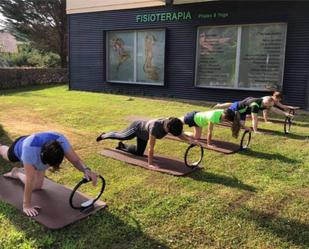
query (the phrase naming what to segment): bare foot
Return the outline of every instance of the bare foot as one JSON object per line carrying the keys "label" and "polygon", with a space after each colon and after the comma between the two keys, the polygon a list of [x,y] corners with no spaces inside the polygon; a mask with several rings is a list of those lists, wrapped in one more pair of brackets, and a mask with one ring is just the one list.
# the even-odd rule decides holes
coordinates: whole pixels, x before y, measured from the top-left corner
{"label": "bare foot", "polygon": [[149,168],[154,169],[160,168],[156,165],[149,165]]}
{"label": "bare foot", "polygon": [[11,178],[18,179],[17,173],[20,172],[20,169],[16,167],[15,167],[9,172],[4,174],[3,176],[6,177]]}
{"label": "bare foot", "polygon": [[208,149],[209,148],[213,148],[212,149],[216,148],[216,146],[212,144],[207,144]]}

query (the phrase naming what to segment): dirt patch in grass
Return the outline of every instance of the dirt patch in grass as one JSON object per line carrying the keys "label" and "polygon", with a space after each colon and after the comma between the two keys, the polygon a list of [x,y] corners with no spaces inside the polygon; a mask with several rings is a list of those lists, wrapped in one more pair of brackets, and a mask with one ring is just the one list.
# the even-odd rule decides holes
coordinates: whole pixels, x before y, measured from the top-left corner
{"label": "dirt patch in grass", "polygon": [[292,191],[292,195],[295,195],[297,197],[302,197],[308,199],[309,199],[309,189],[305,188],[299,188],[297,189],[296,189]]}
{"label": "dirt patch in grass", "polygon": [[[42,117],[33,113],[24,113],[21,115],[21,110],[12,110],[9,115],[1,115],[1,124],[6,131],[14,137],[17,137],[21,135],[26,135],[38,132],[49,131],[55,131],[63,134],[70,140],[71,144],[75,145],[78,149],[85,146],[91,144],[95,142],[89,141],[89,137],[94,136],[88,132],[82,131],[77,129],[66,127],[60,125],[47,120],[42,119]],[[95,138],[92,139],[95,141]]]}

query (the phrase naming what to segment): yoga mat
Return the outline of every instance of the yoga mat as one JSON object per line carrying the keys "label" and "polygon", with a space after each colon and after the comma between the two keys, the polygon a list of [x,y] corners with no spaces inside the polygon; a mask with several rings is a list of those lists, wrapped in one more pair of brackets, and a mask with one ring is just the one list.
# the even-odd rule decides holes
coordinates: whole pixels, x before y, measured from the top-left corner
{"label": "yoga mat", "polygon": [[147,156],[137,156],[120,150],[114,149],[105,148],[100,154],[107,157],[112,158],[116,160],[122,161],[134,166],[138,166],[146,169],[160,172],[170,174],[176,176],[184,176],[193,172],[201,168],[199,167],[195,167],[191,168],[186,166],[183,161],[175,159],[156,155],[153,160],[154,164],[160,166],[157,168],[150,168],[148,165],[148,160]]}
{"label": "yoga mat", "polygon": [[[40,190],[33,191],[31,204],[34,206],[40,206],[39,215],[35,217],[28,217],[33,219],[47,228],[54,230],[62,228],[83,219],[107,206],[103,201],[97,201],[95,204],[95,208],[87,213],[83,213],[78,210],[72,209],[69,204],[69,197],[72,190],[62,185],[45,178],[44,181],[43,188]],[[0,176],[0,200],[10,204],[22,211],[24,187],[20,181],[16,179],[12,179]],[[80,193],[76,193],[75,200],[82,202],[87,201],[89,198]]]}
{"label": "yoga mat", "polygon": [[[258,128],[258,131],[263,132],[267,134],[273,134],[274,130],[263,128]],[[231,125],[229,123],[225,122],[219,124],[215,124],[220,127],[220,126],[223,127],[231,127]],[[242,130],[245,130],[245,128],[242,128]],[[253,130],[251,126],[252,132]],[[248,129],[247,127],[246,129]]]}
{"label": "yoga mat", "polygon": [[[234,143],[217,140],[212,140],[212,145],[213,143],[214,147],[209,147],[207,144],[207,140],[202,138],[199,141],[202,147],[206,149],[212,150],[218,152],[226,154],[229,154],[234,153],[240,150],[240,145]],[[189,143],[188,142],[188,141],[183,140],[178,137],[174,136],[168,134],[165,138],[172,140]]]}
{"label": "yoga mat", "polygon": [[[273,123],[278,124],[284,124],[285,122],[285,120],[281,120],[272,118],[268,118],[267,120]],[[264,122],[264,118],[262,117],[258,117],[258,121],[265,123]],[[252,120],[251,116],[248,116],[247,118],[248,120]]]}

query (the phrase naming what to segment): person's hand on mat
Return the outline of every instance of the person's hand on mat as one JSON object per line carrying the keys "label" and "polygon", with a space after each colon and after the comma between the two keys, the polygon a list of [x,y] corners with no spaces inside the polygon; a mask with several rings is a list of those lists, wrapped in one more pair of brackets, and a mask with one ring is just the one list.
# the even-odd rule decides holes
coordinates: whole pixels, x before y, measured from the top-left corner
{"label": "person's hand on mat", "polygon": [[217,147],[213,144],[207,144],[207,147],[210,148],[215,148]]}
{"label": "person's hand on mat", "polygon": [[263,132],[259,131],[254,131],[255,134],[265,134]]}
{"label": "person's hand on mat", "polygon": [[273,124],[273,122],[269,121],[265,121],[266,124]]}
{"label": "person's hand on mat", "polygon": [[32,217],[34,217],[38,215],[39,213],[37,209],[41,209],[40,208],[39,206],[29,207],[25,206],[23,207],[23,211],[27,216]]}
{"label": "person's hand on mat", "polygon": [[92,180],[93,187],[94,186],[98,185],[97,184],[97,175],[96,173],[91,171],[91,170],[87,168],[88,169],[85,169],[84,173],[84,177],[88,180]]}

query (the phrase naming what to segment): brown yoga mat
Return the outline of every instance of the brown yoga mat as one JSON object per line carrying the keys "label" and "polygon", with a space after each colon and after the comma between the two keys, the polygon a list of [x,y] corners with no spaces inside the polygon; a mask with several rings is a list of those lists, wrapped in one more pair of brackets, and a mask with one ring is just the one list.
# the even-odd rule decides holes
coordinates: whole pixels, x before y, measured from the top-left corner
{"label": "brown yoga mat", "polygon": [[[276,119],[270,118],[267,119],[267,120],[273,123],[278,124],[284,124],[285,122],[285,120]],[[262,117],[258,117],[258,121],[264,122],[264,118]],[[247,119],[250,120],[251,120],[251,116],[248,116]]]}
{"label": "brown yoga mat", "polygon": [[[258,128],[258,131],[263,132],[269,134],[273,134],[274,130],[267,129],[263,128]],[[231,124],[230,124],[226,122],[221,122],[223,123],[217,124],[217,126],[222,127],[231,127]],[[247,128],[242,128],[242,130],[249,129]],[[252,128],[251,126],[251,130],[253,130]]]}
{"label": "brown yoga mat", "polygon": [[[199,141],[202,147],[207,149],[226,154],[229,154],[234,153],[240,150],[240,145],[234,143],[216,140],[212,140],[212,145],[213,143],[214,147],[209,147],[207,144],[207,140],[202,138]],[[165,138],[172,140],[183,142],[188,142],[179,138],[168,134]]]}
{"label": "brown yoga mat", "polygon": [[176,176],[184,176],[195,171],[201,167],[195,167],[191,168],[186,166],[183,161],[166,157],[158,156],[154,156],[154,160],[153,160],[155,165],[160,166],[157,168],[150,168],[148,165],[148,158],[145,156],[137,156],[120,150],[114,149],[105,148],[100,154],[107,157],[126,162],[129,164],[151,170],[169,174]]}
{"label": "brown yoga mat", "polygon": [[[285,122],[285,120],[274,119],[272,118],[268,118],[268,122],[269,121],[276,124],[284,124]],[[262,122],[264,122],[264,119],[262,117],[258,117],[258,120]]]}
{"label": "brown yoga mat", "polygon": [[[107,206],[103,201],[97,201],[95,204],[95,208],[87,213],[83,213],[78,210],[72,209],[69,204],[69,197],[72,191],[72,190],[45,178],[42,190],[34,191],[32,195],[32,205],[42,207],[39,210],[39,215],[31,219],[33,219],[47,228],[54,230],[62,228],[77,221],[82,219],[99,210]],[[7,177],[0,176],[0,200],[8,203],[14,206],[20,210],[22,210],[23,196],[24,189],[23,185],[19,180],[6,178]],[[73,199],[81,202],[88,201],[87,197],[77,192]]]}

